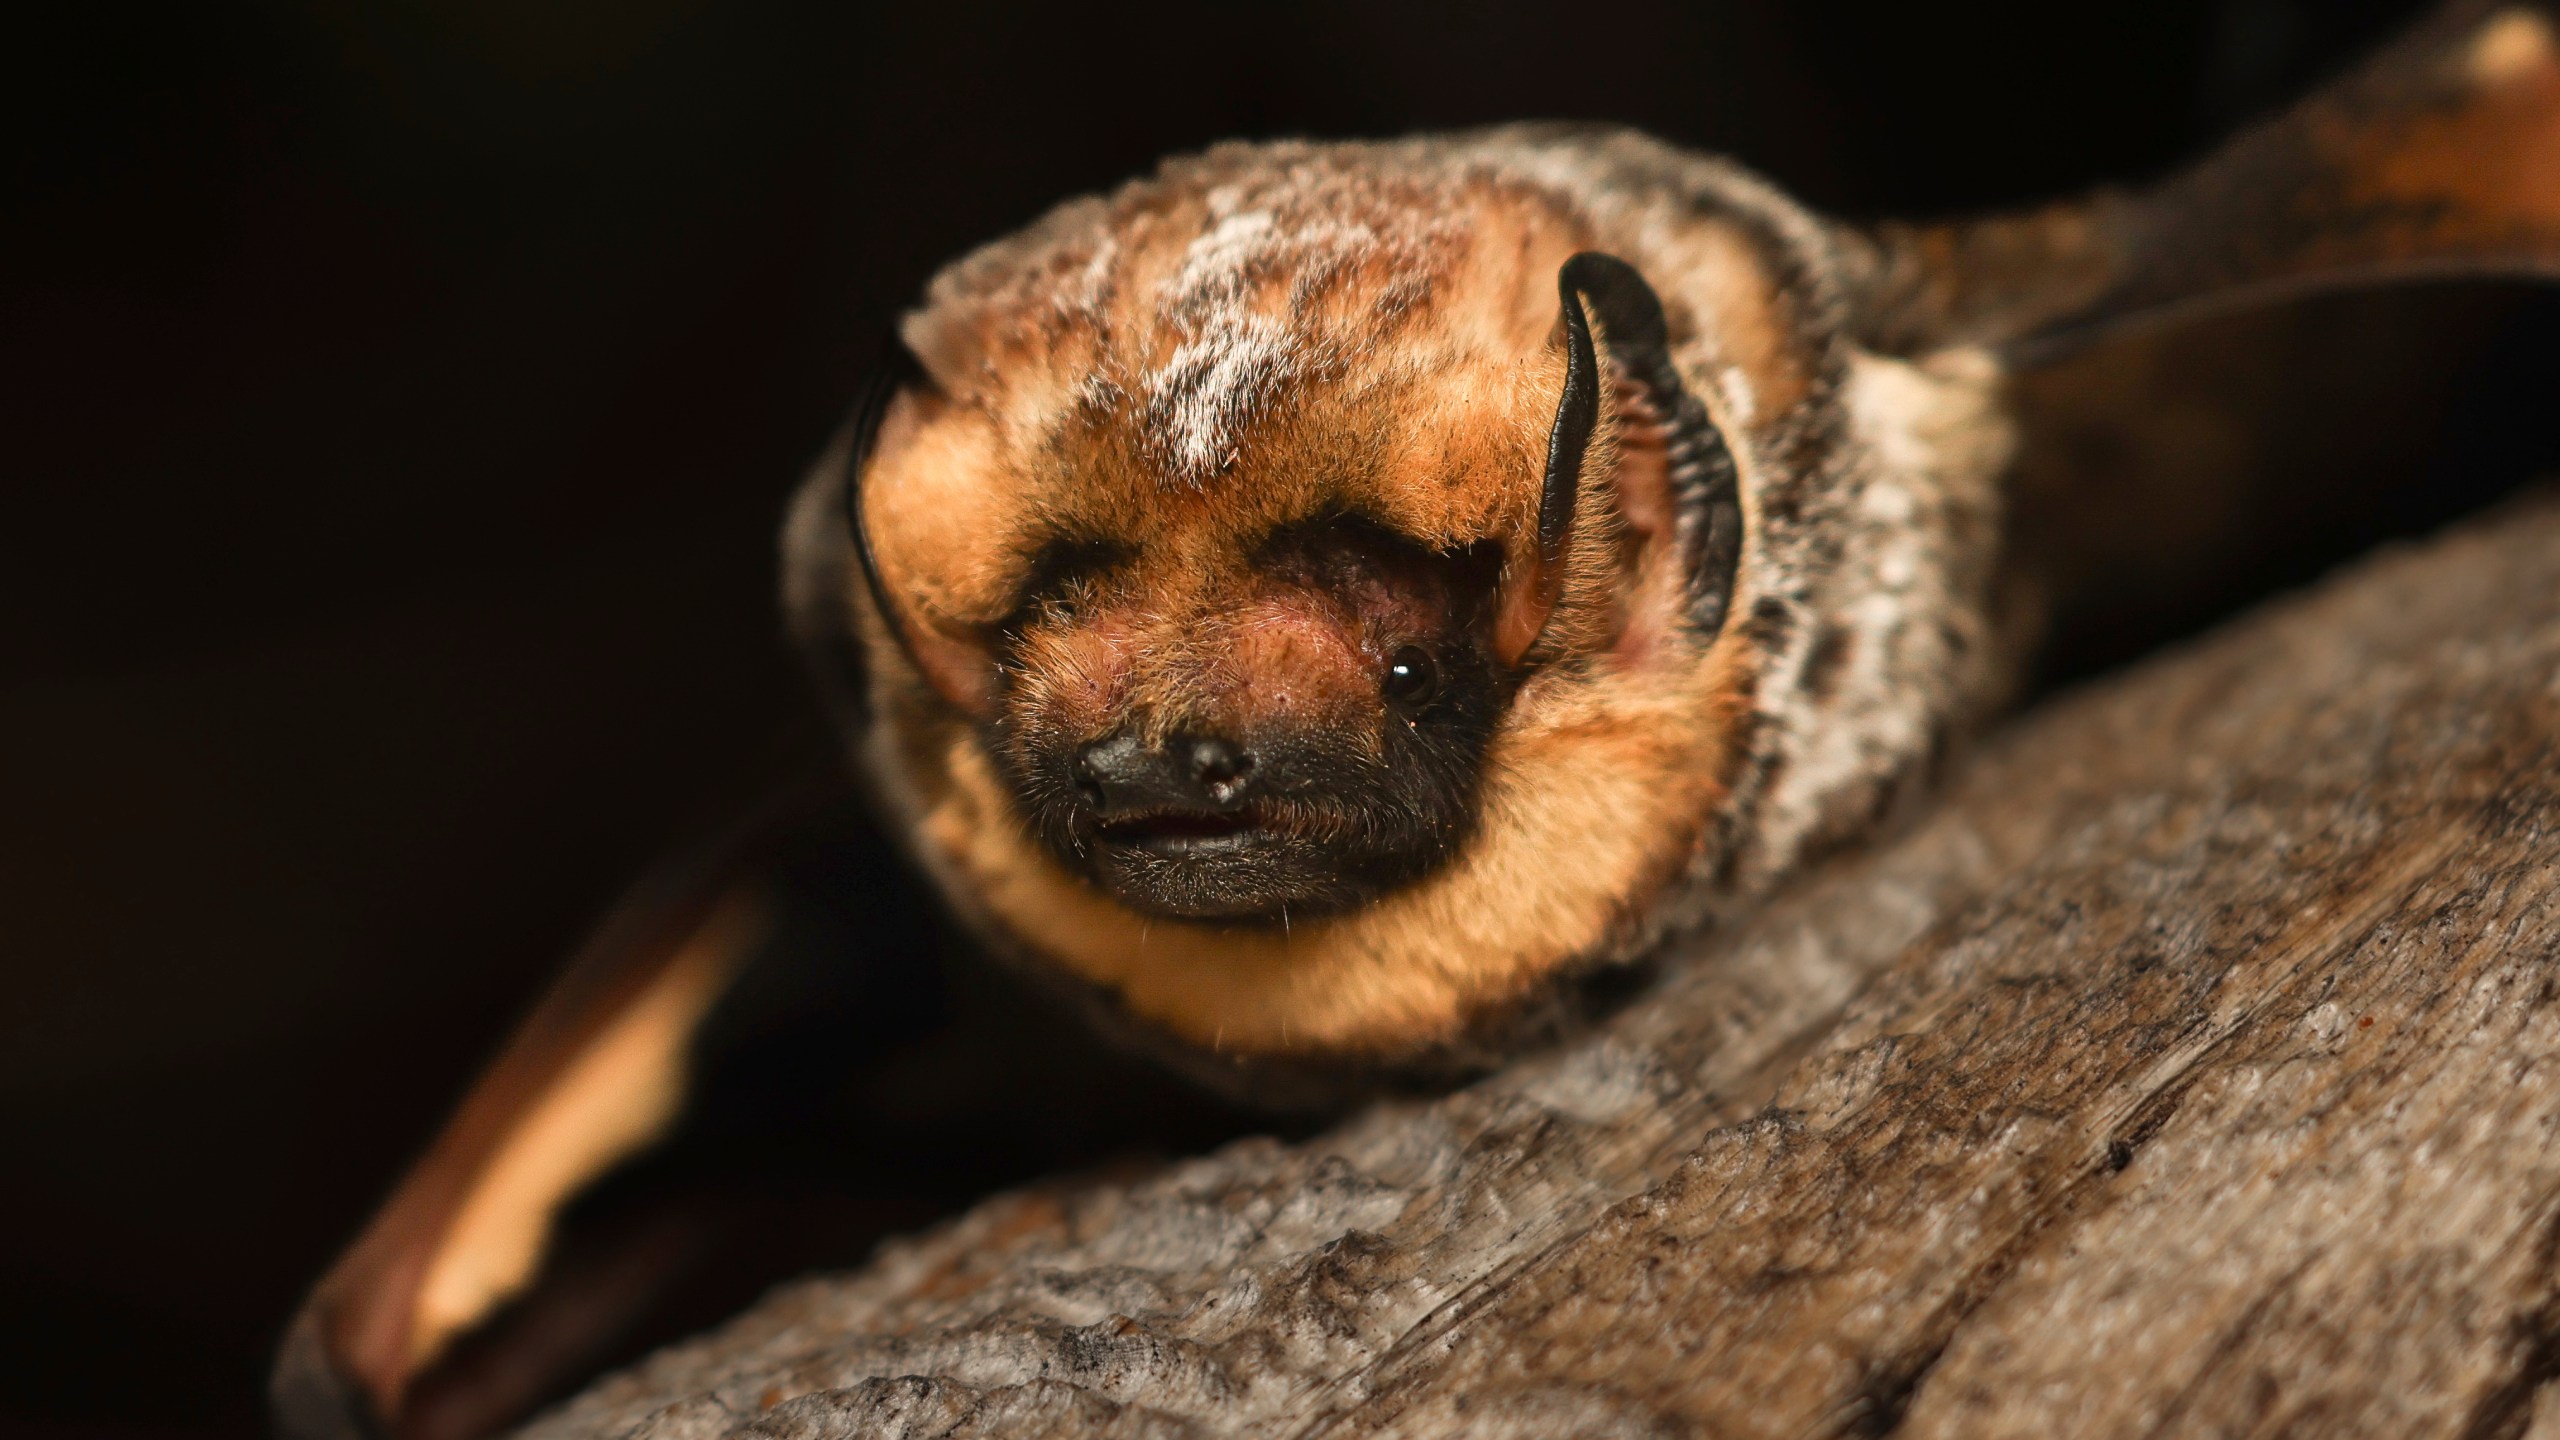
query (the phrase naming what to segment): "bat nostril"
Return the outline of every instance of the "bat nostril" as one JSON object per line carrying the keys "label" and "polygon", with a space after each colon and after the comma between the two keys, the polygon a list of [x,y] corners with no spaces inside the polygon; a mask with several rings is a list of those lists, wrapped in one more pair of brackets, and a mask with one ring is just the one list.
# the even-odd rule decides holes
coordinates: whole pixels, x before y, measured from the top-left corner
{"label": "bat nostril", "polygon": [[1070,769],[1070,779],[1080,800],[1094,811],[1104,812],[1146,802],[1157,768],[1147,747],[1132,735],[1124,734],[1083,745],[1076,751]]}
{"label": "bat nostril", "polygon": [[1222,803],[1232,800],[1253,765],[1251,756],[1233,743],[1219,738],[1202,738],[1191,743],[1189,759],[1194,782]]}
{"label": "bat nostril", "polygon": [[1078,750],[1071,768],[1071,779],[1078,797],[1089,807],[1099,810],[1106,804],[1107,797],[1102,778],[1093,761],[1091,745]]}

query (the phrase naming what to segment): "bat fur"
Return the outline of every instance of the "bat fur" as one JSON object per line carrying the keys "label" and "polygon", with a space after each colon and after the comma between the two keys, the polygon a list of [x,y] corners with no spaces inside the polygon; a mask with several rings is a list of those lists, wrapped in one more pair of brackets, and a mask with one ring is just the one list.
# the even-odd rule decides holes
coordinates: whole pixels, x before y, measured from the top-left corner
{"label": "bat fur", "polygon": [[[824,457],[792,505],[783,545],[785,606],[884,829],[984,948],[1079,996],[1107,1025],[1212,1080],[1273,1086],[1467,1070],[1569,1018],[1588,981],[1638,962],[1665,932],[1743,909],[1819,852],[1868,834],[2008,685],[2016,647],[1996,608],[2014,373],[2116,329],[2307,289],[2464,272],[2548,277],[2560,268],[2560,36],[2549,5],[2456,3],[2309,100],[2165,182],[1967,222],[1853,227],[1817,215],[1742,168],[1621,130],[1536,124],[1372,143],[1225,144],[1051,215],[943,271],[903,327],[901,367]],[[275,1377],[279,1429],[310,1440],[417,1430],[414,1384],[457,1340],[534,1285],[562,1205],[678,1123],[697,1034],[769,929],[747,844],[651,886],[603,931],[293,1322]]]}

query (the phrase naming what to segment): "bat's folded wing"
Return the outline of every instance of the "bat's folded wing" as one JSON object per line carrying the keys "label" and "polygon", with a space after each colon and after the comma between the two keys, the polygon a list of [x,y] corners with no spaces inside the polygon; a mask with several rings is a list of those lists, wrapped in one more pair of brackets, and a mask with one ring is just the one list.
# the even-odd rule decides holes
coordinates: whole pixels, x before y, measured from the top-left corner
{"label": "bat's folded wing", "polygon": [[[848,802],[767,819],[647,879],[620,905],[508,1041],[429,1148],[312,1293],[288,1330],[272,1385],[278,1431],[294,1440],[474,1432],[544,1394],[628,1319],[654,1276],[685,1249],[668,1214],[633,1220],[647,1206],[621,1205],[610,1257],[589,1253],[576,1276],[556,1274],[559,1231],[581,1195],[688,1140],[713,1157],[736,1150],[704,1136],[788,1123],[811,1089],[774,1072],[810,1055],[841,1075],[915,1015],[884,1026],[883,1012],[930,1002],[867,992],[919,981],[925,897],[900,887],[905,874]],[[503,1317],[516,1323],[503,1356],[483,1355],[461,1382],[446,1374],[469,1340]],[[685,1188],[660,1173],[629,1185],[662,1202]],[[794,874],[827,876],[818,886],[862,893],[823,895]],[[841,932],[849,921],[869,931],[851,942]]]}
{"label": "bat's folded wing", "polygon": [[2551,4],[2460,0],[2275,119],[2243,133],[2200,163],[2148,188],[2109,191],[2028,211],[1938,224],[1889,224],[1875,228],[1862,334],[1881,349],[1908,354],[1951,345],[1988,345],[2028,363],[2112,328],[2311,290],[2435,276],[2488,275],[2560,277],[2560,15]]}

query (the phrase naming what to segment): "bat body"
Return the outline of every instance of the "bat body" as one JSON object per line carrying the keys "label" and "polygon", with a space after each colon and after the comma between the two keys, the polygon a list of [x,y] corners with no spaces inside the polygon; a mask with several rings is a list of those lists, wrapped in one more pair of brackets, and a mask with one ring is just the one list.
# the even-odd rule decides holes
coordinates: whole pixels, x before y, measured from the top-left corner
{"label": "bat body", "polygon": [[[1851,227],[1815,214],[1747,171],[1619,130],[1534,125],[1377,143],[1224,145],[1050,217],[951,266],[905,323],[894,364],[796,497],[784,539],[785,603],[878,824],[974,948],[1076,1000],[1108,1029],[1227,1088],[1280,1096],[1466,1073],[1537,1039],[1673,930],[1739,911],[1814,855],[1871,831],[2008,685],[2019,646],[1997,597],[2012,373],[2123,327],[2310,288],[2457,272],[2547,275],[2560,266],[2560,34],[2544,6],[2458,4],[2287,115],[2161,185],[1955,224]],[[278,1412],[291,1434],[431,1433],[414,1402],[419,1376],[538,1279],[555,1219],[571,1195],[684,1123],[717,1065],[701,1039],[770,948],[775,902],[746,839],[645,889],[537,1013],[416,1172],[296,1319],[278,1372]]]}
{"label": "bat body", "polygon": [[[1989,357],[1968,347],[1908,361],[1850,343],[1843,235],[1740,171],[1627,133],[1525,128],[1380,145],[1226,147],[1052,219],[946,273],[906,329],[924,375],[886,407],[857,482],[850,439],[799,497],[786,547],[794,626],[819,654],[854,645],[870,657],[848,727],[858,759],[956,910],[1037,971],[1072,977],[1128,1022],[1213,1058],[1391,1061],[1480,1048],[1566,973],[1639,954],[1665,927],[1762,888],[1810,847],[1855,831],[1990,686],[1986,609],[1998,469],[2008,450]],[[1166,772],[1129,824],[1074,773],[1114,747]],[[1224,796],[1180,773],[1202,746],[1245,768]],[[1591,368],[1588,419],[1573,416],[1577,346]]]}

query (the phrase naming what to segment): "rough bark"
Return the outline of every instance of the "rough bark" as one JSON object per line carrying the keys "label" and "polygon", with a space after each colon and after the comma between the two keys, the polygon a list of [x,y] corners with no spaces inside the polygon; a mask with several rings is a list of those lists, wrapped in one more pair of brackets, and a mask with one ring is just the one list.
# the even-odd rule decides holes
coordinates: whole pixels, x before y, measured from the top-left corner
{"label": "rough bark", "polygon": [[1639,1435],[2006,1437],[2157,1435],[2560,1436],[2560,1085],[2560,504],[2546,498],[2396,554],[2027,717],[1987,745],[1908,832],[1815,875],[1747,926],[1691,942],[1655,992],[1597,1031],[1447,1099],[1381,1106],[1304,1146],[1252,1140],[1133,1182],[1061,1187],[1002,1197],[850,1274],[790,1285],[732,1324],[600,1385],[528,1433],[568,1437]]}

